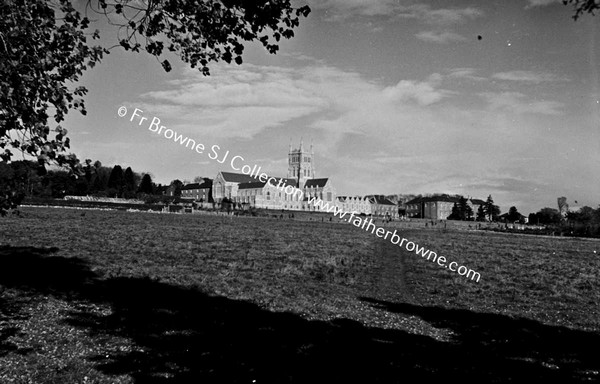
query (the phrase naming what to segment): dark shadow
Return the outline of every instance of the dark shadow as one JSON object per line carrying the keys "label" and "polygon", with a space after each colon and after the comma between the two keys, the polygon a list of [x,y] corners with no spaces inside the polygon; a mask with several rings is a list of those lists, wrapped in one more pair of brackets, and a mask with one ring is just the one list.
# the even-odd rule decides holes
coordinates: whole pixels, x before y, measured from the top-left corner
{"label": "dark shadow", "polygon": [[6,287],[17,288],[24,290],[34,290],[45,294],[56,293],[61,295],[70,294],[79,294],[84,286],[97,277],[81,259],[50,256],[57,252],[59,248],[9,247],[0,247],[0,284]]}
{"label": "dark shadow", "polygon": [[[405,303],[395,303],[368,298],[360,298],[379,309],[383,309],[393,313],[418,317],[437,328],[449,330],[453,335],[451,353],[447,358],[456,361],[457,367],[464,366],[464,372],[486,371],[493,373],[493,377],[501,381],[522,380],[545,380],[571,382],[596,380],[600,379],[600,361],[597,349],[600,344],[600,334],[556,326],[547,325],[534,320],[490,313],[479,313],[468,310],[437,307],[428,307]],[[465,367],[464,356],[471,356]]]}
{"label": "dark shadow", "polygon": [[[112,306],[112,314],[103,315],[80,306],[67,315],[65,321],[96,335],[125,337],[134,343],[133,350],[90,356],[97,369],[109,375],[130,374],[137,383],[385,383],[420,381],[502,382],[509,381],[584,381],[579,371],[598,367],[582,347],[598,345],[598,334],[547,326],[528,320],[516,320],[503,316],[390,303],[366,299],[372,304],[394,313],[419,316],[435,326],[451,328],[457,334],[455,342],[445,342],[403,331],[368,327],[351,320],[342,319],[330,322],[309,321],[296,314],[270,312],[250,303],[209,295],[194,289],[175,286],[146,279],[133,278],[101,279],[93,274],[82,260],[57,257],[32,250],[15,249],[0,251],[0,270],[11,268],[11,272],[0,272],[0,284],[47,293],[68,300],[73,299]],[[554,358],[560,359],[560,370],[540,363]],[[29,271],[37,271],[38,279],[29,278]],[[50,271],[60,274],[60,279],[46,275]],[[546,349],[555,340],[563,345]],[[583,342],[583,346],[575,347],[575,341]]]}

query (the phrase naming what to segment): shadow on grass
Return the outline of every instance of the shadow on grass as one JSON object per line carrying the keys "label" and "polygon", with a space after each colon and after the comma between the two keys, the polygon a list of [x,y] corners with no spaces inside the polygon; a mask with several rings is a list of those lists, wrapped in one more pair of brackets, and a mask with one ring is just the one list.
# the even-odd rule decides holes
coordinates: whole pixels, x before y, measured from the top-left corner
{"label": "shadow on grass", "polygon": [[600,337],[596,334],[543,325],[534,321],[513,319],[505,316],[394,303],[363,299],[370,304],[394,313],[418,316],[435,326],[450,329],[456,334],[454,342],[443,342],[403,331],[366,327],[355,321],[342,319],[330,322],[308,321],[295,314],[270,312],[250,303],[212,296],[197,290],[170,285],[146,279],[129,278],[99,279],[81,259],[50,256],[50,252],[31,249],[11,248],[0,251],[0,284],[32,292],[47,293],[66,300],[81,300],[91,303],[111,305],[112,313],[106,316],[77,309],[67,315],[66,322],[89,331],[92,335],[125,337],[135,344],[134,350],[89,357],[99,370],[109,375],[129,374],[138,383],[214,382],[219,383],[306,383],[321,382],[352,383],[404,382],[413,377],[425,381],[457,380],[468,381],[583,381],[583,370],[599,369],[588,350],[599,345]]}

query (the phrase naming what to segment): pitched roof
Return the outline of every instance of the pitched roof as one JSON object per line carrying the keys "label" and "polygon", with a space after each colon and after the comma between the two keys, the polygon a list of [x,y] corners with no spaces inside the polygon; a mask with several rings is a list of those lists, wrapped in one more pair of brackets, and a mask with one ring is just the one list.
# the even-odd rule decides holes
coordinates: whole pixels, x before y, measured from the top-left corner
{"label": "pitched roof", "polygon": [[422,197],[418,197],[406,202],[405,205],[409,205],[421,203],[422,202],[424,198]]}
{"label": "pitched roof", "polygon": [[190,183],[192,184],[188,184],[182,187],[181,190],[187,190],[196,189],[200,189],[200,184],[198,183]]}
{"label": "pitched roof", "polygon": [[210,179],[205,179],[203,183],[194,183],[188,184],[182,187],[181,190],[185,190],[202,189],[211,188],[212,186],[212,180]]}
{"label": "pitched roof", "polygon": [[297,187],[297,183],[295,179],[283,178],[274,178],[276,182],[271,182],[272,185],[278,185],[280,180],[283,180],[282,185],[283,189],[284,188],[287,186]]}
{"label": "pitched roof", "polygon": [[263,189],[266,184],[266,182],[247,182],[245,183],[240,183],[238,184],[238,188],[239,190],[246,189],[259,189],[257,188]]}
{"label": "pitched roof", "polygon": [[305,182],[305,186],[303,187],[307,188],[314,187],[312,188],[319,187],[323,187],[327,184],[328,180],[328,178],[321,178],[319,179],[310,179]]}
{"label": "pitched roof", "polygon": [[444,202],[457,203],[459,200],[459,198],[455,196],[443,195],[434,195],[436,196],[422,197],[418,197],[409,201],[405,203],[406,205],[417,204],[424,202]]}
{"label": "pitched roof", "polygon": [[371,199],[373,203],[384,205],[396,205],[388,199],[383,196],[379,195],[368,195],[367,198]]}
{"label": "pitched roof", "polygon": [[254,182],[258,181],[258,177],[255,177],[243,174],[228,172],[221,172],[221,174],[226,182],[242,183],[249,182]]}

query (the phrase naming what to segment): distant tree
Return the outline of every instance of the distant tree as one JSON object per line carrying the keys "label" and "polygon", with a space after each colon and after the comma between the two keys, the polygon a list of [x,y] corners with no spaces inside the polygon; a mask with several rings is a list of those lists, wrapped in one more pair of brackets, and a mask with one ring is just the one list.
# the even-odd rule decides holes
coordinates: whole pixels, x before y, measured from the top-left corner
{"label": "distant tree", "polygon": [[171,182],[170,185],[173,189],[173,196],[177,197],[181,196],[181,190],[184,185],[184,184],[181,180],[177,179]]}
{"label": "distant tree", "polygon": [[520,220],[522,215],[520,214],[515,206],[511,206],[509,209],[509,211],[506,217],[509,222],[515,222]]}
{"label": "distant tree", "polygon": [[196,183],[202,184],[203,183],[205,178],[200,176],[196,176],[195,178],[194,176],[193,182]]}
{"label": "distant tree", "polygon": [[15,180],[15,176],[14,171],[10,165],[5,162],[0,162],[0,216],[5,216],[8,211],[17,208],[17,206],[25,196],[23,189],[17,187],[18,183]]}
{"label": "distant tree", "polygon": [[108,180],[108,184],[107,184],[109,195],[117,197],[121,197],[123,192],[124,186],[124,174],[122,169],[120,165],[115,165],[112,170]]}
{"label": "distant tree", "polygon": [[123,196],[127,198],[132,198],[135,193],[136,188],[135,181],[135,177],[134,173],[131,168],[132,167],[127,167],[124,173],[124,178],[123,182],[124,184],[123,192]]}
{"label": "distant tree", "polygon": [[559,224],[562,218],[560,214],[557,209],[549,208],[547,207],[542,209],[536,213],[536,218],[540,224]]}
{"label": "distant tree", "polygon": [[473,211],[471,207],[468,203],[468,200],[463,196],[459,196],[459,200],[458,203],[454,203],[451,214],[447,219],[454,220],[471,220],[473,216]]}
{"label": "distant tree", "polygon": [[139,193],[148,194],[152,194],[153,192],[153,184],[151,176],[149,174],[145,174],[142,178],[138,190]]}
{"label": "distant tree", "polygon": [[485,221],[486,216],[483,205],[479,205],[477,212],[477,215],[476,220],[479,221]]}
{"label": "distant tree", "polygon": [[500,210],[498,206],[493,204],[495,203],[494,202],[491,195],[489,195],[486,201],[483,205],[483,209],[486,215],[490,221],[495,221],[500,213]]}
{"label": "distant tree", "polygon": [[461,220],[470,220],[473,216],[473,211],[471,207],[470,205],[469,207],[468,201],[464,196],[460,196],[458,205],[459,205],[460,212],[461,216]]}
{"label": "distant tree", "polygon": [[579,210],[575,212],[568,212],[567,217],[568,221],[573,222],[584,224],[595,222],[597,215],[596,210],[588,206],[584,206]]}
{"label": "distant tree", "polygon": [[57,170],[55,171],[49,171],[44,177],[43,183],[50,189],[51,196],[54,198],[62,198],[67,195],[72,195],[76,194],[76,180],[75,176],[67,171],[61,170]]}
{"label": "distant tree", "polygon": [[452,208],[451,213],[447,218],[449,220],[461,220],[461,216],[460,209],[457,203],[454,203]]}
{"label": "distant tree", "polygon": [[538,223],[538,218],[536,213],[530,213],[528,216],[528,224],[535,225],[539,224]]}

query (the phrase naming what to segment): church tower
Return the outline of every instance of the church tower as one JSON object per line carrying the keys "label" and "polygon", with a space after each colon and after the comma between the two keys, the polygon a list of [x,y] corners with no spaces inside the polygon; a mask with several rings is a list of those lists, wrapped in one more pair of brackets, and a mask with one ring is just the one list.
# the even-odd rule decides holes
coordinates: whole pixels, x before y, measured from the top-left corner
{"label": "church tower", "polygon": [[290,141],[288,160],[288,171],[287,178],[298,180],[298,187],[303,188],[305,184],[306,180],[315,178],[314,163],[314,151],[313,153],[312,143],[309,151],[305,150],[303,144],[302,140],[298,149],[292,149],[292,145]]}

